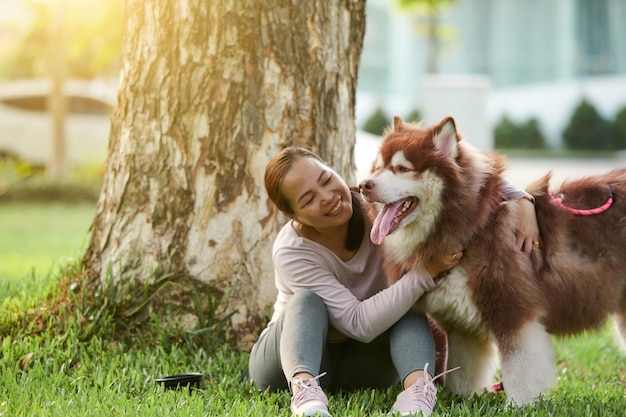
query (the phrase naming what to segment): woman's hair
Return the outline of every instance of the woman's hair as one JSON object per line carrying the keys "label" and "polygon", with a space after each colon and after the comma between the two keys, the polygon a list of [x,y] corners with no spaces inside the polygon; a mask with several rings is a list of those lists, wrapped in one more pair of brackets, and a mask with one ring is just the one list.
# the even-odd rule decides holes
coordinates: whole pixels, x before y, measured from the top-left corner
{"label": "woman's hair", "polygon": [[[308,157],[319,161],[325,163],[318,155],[304,148],[291,146],[284,149],[271,158],[266,167],[264,179],[265,183],[265,187],[269,197],[279,210],[289,215],[293,215],[294,211],[289,202],[282,192],[281,186],[284,178],[290,170],[294,162],[302,158]],[[361,202],[357,192],[353,190],[352,194],[353,214],[349,222],[348,229],[348,235],[346,243],[346,248],[352,250],[357,249],[361,243],[364,231],[364,216]]]}
{"label": "woman's hair", "polygon": [[289,215],[293,215],[295,213],[281,190],[281,186],[284,178],[290,170],[294,162],[301,158],[308,157],[312,158],[324,163],[324,161],[316,154],[304,148],[292,146],[281,151],[272,158],[267,165],[265,171],[265,187],[269,197],[279,209]]}

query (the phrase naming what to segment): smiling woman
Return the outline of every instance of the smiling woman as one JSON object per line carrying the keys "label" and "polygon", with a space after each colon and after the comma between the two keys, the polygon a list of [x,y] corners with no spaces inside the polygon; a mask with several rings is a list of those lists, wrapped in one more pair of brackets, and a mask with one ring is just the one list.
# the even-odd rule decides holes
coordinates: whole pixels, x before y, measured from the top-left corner
{"label": "smiling woman", "polygon": [[301,147],[288,147],[274,156],[266,166],[265,185],[270,198],[291,221],[284,225],[274,242],[272,250],[277,296],[271,320],[253,347],[249,364],[250,376],[261,390],[290,389],[292,394],[291,407],[294,414],[330,416],[327,399],[322,387],[328,390],[389,387],[399,382],[405,389],[393,405],[393,410],[404,413],[423,411],[426,416],[432,411],[436,400],[435,389],[431,379],[435,362],[434,342],[426,318],[410,308],[421,295],[434,287],[433,277],[455,265],[457,260],[445,254],[425,261],[423,267],[407,272],[401,280],[389,286],[383,270],[382,251],[369,238],[370,224],[364,212],[364,204],[358,192],[350,189],[345,180],[313,153]]}

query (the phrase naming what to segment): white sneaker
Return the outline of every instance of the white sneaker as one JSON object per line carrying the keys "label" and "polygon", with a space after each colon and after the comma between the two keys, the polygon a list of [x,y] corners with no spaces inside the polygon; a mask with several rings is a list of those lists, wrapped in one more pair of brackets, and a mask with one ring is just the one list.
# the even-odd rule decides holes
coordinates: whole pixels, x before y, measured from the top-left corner
{"label": "white sneaker", "polygon": [[314,378],[305,380],[298,378],[293,378],[291,382],[292,397],[291,402],[291,410],[294,416],[313,416],[332,417],[328,412],[328,401],[326,396],[316,380],[325,375],[327,373],[323,373]]}
{"label": "white sneaker", "polygon": [[431,379],[427,375],[428,362],[426,363],[424,369],[425,376],[420,378],[412,385],[399,394],[392,408],[390,415],[413,416],[420,416],[428,417],[432,412],[436,403],[436,396],[437,390],[434,381],[441,376],[458,368],[451,369],[444,372]]}

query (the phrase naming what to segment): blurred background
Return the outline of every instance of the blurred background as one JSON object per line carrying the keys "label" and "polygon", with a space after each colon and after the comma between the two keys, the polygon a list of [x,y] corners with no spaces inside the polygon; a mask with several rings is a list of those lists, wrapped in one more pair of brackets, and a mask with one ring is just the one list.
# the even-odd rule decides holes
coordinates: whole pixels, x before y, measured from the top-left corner
{"label": "blurred background", "polygon": [[[123,7],[123,0],[0,0],[0,194],[20,195],[41,192],[42,181],[60,180],[82,184],[77,194],[85,193],[86,189],[97,190],[106,157],[110,120],[116,99],[117,80],[120,66]],[[72,193],[72,189],[65,187],[65,193]]]}
{"label": "blurred background", "polygon": [[[626,166],[623,151],[626,147],[626,24],[626,0],[367,0],[367,27],[359,77],[356,120],[360,131],[378,135],[396,113],[407,120],[421,120],[428,125],[438,122],[445,114],[454,116],[459,128],[475,146],[508,154],[510,179],[520,187],[552,168],[556,180]],[[356,142],[369,151],[376,146],[376,139],[360,133]],[[357,156],[358,177],[368,166],[360,166]]]}
{"label": "blurred background", "polygon": [[120,63],[123,20],[121,0],[0,0],[0,235],[0,304],[2,311],[25,311],[27,306],[57,286],[59,269],[71,264],[84,253],[102,183],[112,111],[115,105]]}
{"label": "blurred background", "polygon": [[[517,145],[552,148],[588,146],[593,149],[609,149],[626,146],[626,142],[610,138],[607,131],[585,144],[563,134],[577,108],[584,104],[594,108],[600,117],[610,124],[626,104],[626,0],[453,0],[441,1],[415,0],[369,0],[365,45],[359,79],[359,103],[358,122],[364,124],[378,107],[388,114],[399,112],[408,115],[412,109],[420,113],[428,124],[439,120],[442,110],[452,112],[465,122],[459,123],[477,131],[471,140],[481,142],[485,147]],[[506,123],[524,125],[533,119],[544,140],[536,138],[528,143],[511,143],[495,135],[495,128],[504,128]],[[478,130],[473,124],[485,126],[485,131]]]}
{"label": "blurred background", "polygon": [[[626,0],[367,0],[367,27],[358,83],[356,122],[359,131],[355,153],[359,178],[364,173],[382,131],[394,114],[430,125],[449,114],[454,116],[461,131],[475,146],[506,153],[520,186],[528,176],[544,172],[549,166],[566,173],[574,157],[577,174],[621,166],[626,142],[626,24]],[[110,119],[115,103],[120,60],[123,19],[123,0],[0,0],[0,198],[23,173],[50,179],[95,178],[102,174],[106,154]]]}

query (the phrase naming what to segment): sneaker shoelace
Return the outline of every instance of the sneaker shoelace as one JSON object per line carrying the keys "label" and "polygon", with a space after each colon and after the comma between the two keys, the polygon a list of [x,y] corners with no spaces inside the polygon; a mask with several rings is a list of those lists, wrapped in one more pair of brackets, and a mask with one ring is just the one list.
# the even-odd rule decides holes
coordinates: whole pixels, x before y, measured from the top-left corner
{"label": "sneaker shoelace", "polygon": [[311,382],[315,381],[327,374],[325,372],[315,377],[305,380],[298,378],[294,378],[292,381],[292,387],[293,397],[292,401],[296,404],[301,404],[310,401],[315,400],[319,400],[319,395],[317,391],[322,389],[319,385],[315,386],[311,386]]}
{"label": "sneaker shoelace", "polygon": [[[409,387],[412,399],[416,402],[422,404],[431,410],[434,409],[436,401],[436,394],[437,390],[434,384],[434,381],[446,374],[460,369],[460,367],[452,368],[441,373],[430,379],[427,377],[427,373],[429,364],[427,362],[424,367],[424,377],[419,379],[417,383]],[[419,382],[423,381],[423,385]]]}
{"label": "sneaker shoelace", "polygon": [[[431,379],[429,380],[431,383],[441,377],[447,374],[457,370],[460,369],[460,366],[457,366],[457,367],[449,369],[443,372],[442,372]],[[426,363],[424,369],[424,374],[427,374],[427,370],[429,365],[429,363]]]}

